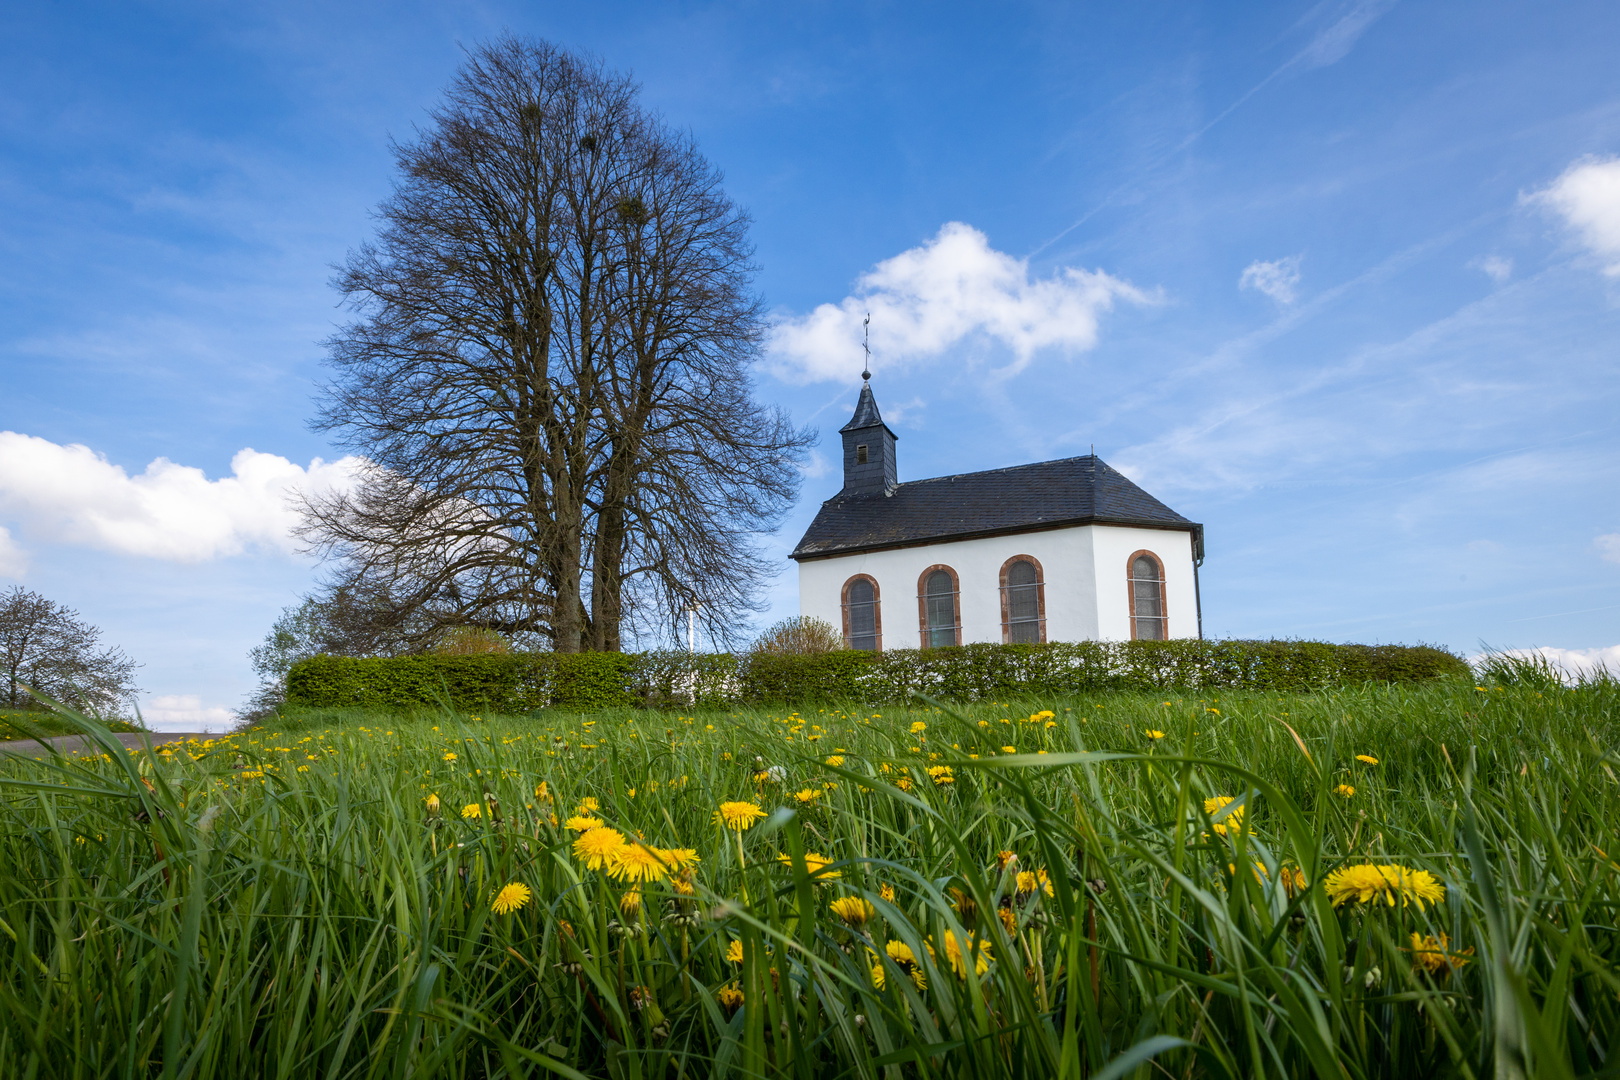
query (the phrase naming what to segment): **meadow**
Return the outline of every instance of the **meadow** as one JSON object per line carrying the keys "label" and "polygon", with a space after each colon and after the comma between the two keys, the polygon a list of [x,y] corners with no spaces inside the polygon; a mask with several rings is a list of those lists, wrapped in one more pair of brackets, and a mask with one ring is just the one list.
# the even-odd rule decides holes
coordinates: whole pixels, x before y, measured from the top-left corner
{"label": "meadow", "polygon": [[1498,670],[1499,679],[1293,693],[1113,695],[941,706],[495,716],[318,711],[285,715],[238,735],[161,750],[125,752],[105,734],[100,758],[16,757],[0,767],[0,1075],[22,1077],[818,1077],[1583,1077],[1619,1072],[1620,685],[1602,678],[1574,688]]}

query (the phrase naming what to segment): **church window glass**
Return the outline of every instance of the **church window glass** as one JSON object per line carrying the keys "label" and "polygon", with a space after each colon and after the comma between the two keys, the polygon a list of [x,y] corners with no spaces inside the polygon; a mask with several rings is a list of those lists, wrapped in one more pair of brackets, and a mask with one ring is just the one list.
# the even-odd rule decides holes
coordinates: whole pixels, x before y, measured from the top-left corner
{"label": "church window glass", "polygon": [[881,628],[878,592],[875,581],[866,575],[850,578],[844,589],[844,622],[845,638],[849,648],[873,651],[881,651]]}
{"label": "church window glass", "polygon": [[1039,643],[1045,641],[1043,585],[1039,564],[1030,556],[1016,556],[1004,565],[1002,572],[1004,640],[1010,643]]}
{"label": "church window glass", "polygon": [[856,464],[867,464],[869,460],[869,452],[867,444],[858,444],[856,447]]}
{"label": "church window glass", "polygon": [[958,624],[956,576],[947,568],[937,568],[925,573],[923,595],[923,647],[928,648],[950,646],[958,643]]}
{"label": "church window glass", "polygon": [[1164,640],[1168,637],[1162,566],[1151,553],[1139,552],[1131,557],[1129,579],[1133,638],[1143,640]]}

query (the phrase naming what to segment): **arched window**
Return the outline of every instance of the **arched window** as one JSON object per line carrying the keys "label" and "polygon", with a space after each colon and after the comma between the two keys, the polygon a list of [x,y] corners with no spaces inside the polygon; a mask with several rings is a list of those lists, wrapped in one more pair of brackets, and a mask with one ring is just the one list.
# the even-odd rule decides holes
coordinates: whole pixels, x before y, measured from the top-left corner
{"label": "arched window", "polygon": [[1040,564],[1032,556],[1018,555],[1004,563],[1001,570],[1003,641],[1009,643],[1040,643],[1045,641],[1044,582]]}
{"label": "arched window", "polygon": [[881,614],[878,585],[875,579],[867,575],[856,575],[844,584],[842,602],[844,639],[849,648],[881,652]]}
{"label": "arched window", "polygon": [[956,573],[948,566],[936,565],[924,570],[919,579],[919,604],[921,643],[923,648],[942,647],[960,644],[960,628],[958,614],[958,581]]}
{"label": "arched window", "polygon": [[1155,555],[1147,551],[1138,551],[1131,556],[1128,565],[1128,579],[1131,608],[1131,620],[1132,638],[1142,640],[1166,640],[1168,636],[1164,578],[1162,565]]}

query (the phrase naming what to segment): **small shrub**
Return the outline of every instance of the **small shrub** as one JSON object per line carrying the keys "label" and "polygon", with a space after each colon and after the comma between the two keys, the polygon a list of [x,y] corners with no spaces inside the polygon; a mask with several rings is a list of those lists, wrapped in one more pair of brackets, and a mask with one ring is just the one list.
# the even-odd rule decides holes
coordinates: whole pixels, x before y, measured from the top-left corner
{"label": "small shrub", "polygon": [[845,644],[839,630],[824,620],[806,616],[800,616],[783,620],[767,629],[754,643],[750,651],[754,653],[782,656],[815,656],[845,649]]}
{"label": "small shrub", "polygon": [[431,651],[432,655],[451,656],[504,655],[511,653],[510,644],[498,633],[485,627],[454,627],[445,632]]}

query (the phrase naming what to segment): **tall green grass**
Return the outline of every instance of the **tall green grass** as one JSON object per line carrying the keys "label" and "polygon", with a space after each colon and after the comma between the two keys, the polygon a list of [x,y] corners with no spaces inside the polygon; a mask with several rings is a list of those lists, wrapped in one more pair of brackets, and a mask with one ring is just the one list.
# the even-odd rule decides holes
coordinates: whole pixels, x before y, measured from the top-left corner
{"label": "tall green grass", "polygon": [[[1620,1073],[1618,687],[1599,680],[1580,687],[1451,683],[1306,695],[1122,696],[939,708],[480,718],[453,715],[305,714],[204,746],[126,754],[89,719],[107,754],[0,765],[0,1076],[228,1077],[747,1076],[943,1077],[1586,1076]],[[628,887],[576,859],[566,820],[588,796],[607,825],[657,846],[696,848],[701,858],[689,897],[666,881],[645,884],[638,917],[620,908]],[[1366,863],[1429,871],[1445,888],[1438,904],[1334,904],[1323,886],[1334,869]],[[768,816],[741,834],[714,822],[722,800],[756,801]],[[868,900],[872,918],[856,929],[828,910],[842,896]],[[527,884],[534,899],[508,915],[490,909],[508,883]],[[1448,941],[1440,971],[1425,968],[1413,937]]]}

